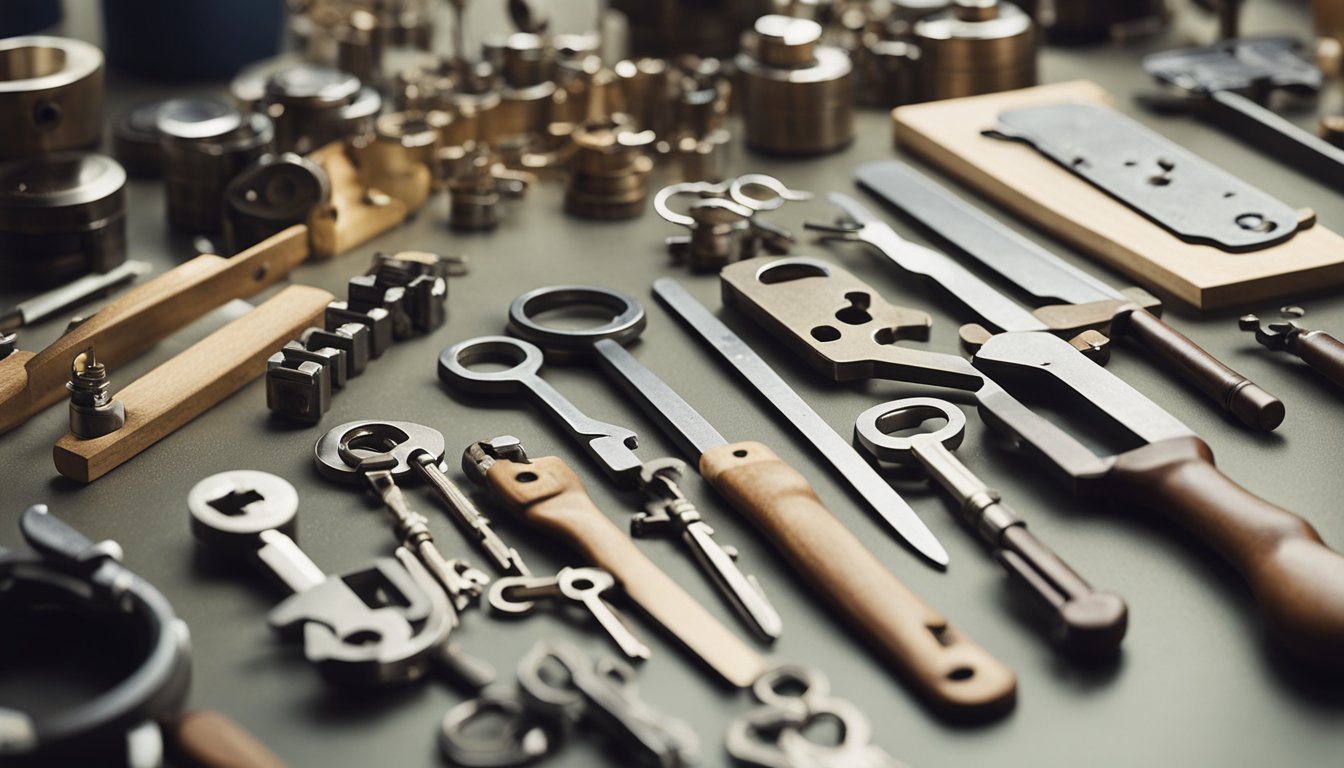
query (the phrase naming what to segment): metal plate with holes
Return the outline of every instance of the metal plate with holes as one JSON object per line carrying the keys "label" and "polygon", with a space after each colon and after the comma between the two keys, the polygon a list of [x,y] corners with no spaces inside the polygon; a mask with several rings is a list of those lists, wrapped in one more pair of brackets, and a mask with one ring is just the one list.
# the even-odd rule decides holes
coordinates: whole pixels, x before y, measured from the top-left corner
{"label": "metal plate with holes", "polygon": [[1004,112],[999,117],[998,133],[1008,139],[1022,141],[1148,218],[1186,242],[1211,245],[1232,253],[1258,250],[1290,239],[1299,228],[1298,211],[1114,110],[1090,104],[1073,103],[1043,106]]}

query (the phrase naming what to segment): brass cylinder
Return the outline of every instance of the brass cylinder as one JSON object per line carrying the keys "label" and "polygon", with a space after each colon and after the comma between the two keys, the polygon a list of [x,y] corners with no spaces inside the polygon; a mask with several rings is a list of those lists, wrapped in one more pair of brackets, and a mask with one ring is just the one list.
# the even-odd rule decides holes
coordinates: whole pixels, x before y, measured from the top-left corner
{"label": "brass cylinder", "polygon": [[745,139],[748,146],[761,151],[793,155],[819,154],[841,148],[852,140],[854,120],[852,66],[848,56],[842,49],[819,44],[823,28],[810,20],[771,15],[758,18],[754,29],[743,35],[743,51],[735,58],[741,77]]}
{"label": "brass cylinder", "polygon": [[103,54],[97,47],[83,41],[49,36],[23,36],[0,40],[0,131],[0,160],[17,159],[59,150],[91,148],[97,145],[101,135],[104,94]]}
{"label": "brass cylinder", "polygon": [[946,10],[926,17],[915,24],[911,33],[920,52],[917,98],[924,101],[960,97],[1028,87],[1036,84],[1036,29],[1030,17],[1016,5],[995,0],[957,0]]}

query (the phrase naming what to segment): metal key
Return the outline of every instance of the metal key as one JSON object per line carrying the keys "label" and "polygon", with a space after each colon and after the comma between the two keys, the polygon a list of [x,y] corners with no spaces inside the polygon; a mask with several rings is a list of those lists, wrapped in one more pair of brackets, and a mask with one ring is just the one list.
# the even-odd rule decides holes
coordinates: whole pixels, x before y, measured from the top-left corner
{"label": "metal key", "polygon": [[492,585],[488,599],[492,608],[504,614],[521,615],[531,612],[537,599],[559,596],[584,606],[593,616],[625,655],[631,658],[648,659],[652,655],[649,647],[641,641],[602,597],[602,593],[615,587],[615,577],[604,569],[592,567],[562,568],[556,575],[549,577],[512,577],[499,579]]}
{"label": "metal key", "polygon": [[475,505],[467,494],[442,471],[439,464],[441,457],[436,458],[427,451],[419,451],[410,456],[411,465],[419,475],[434,491],[444,503],[458,527],[475,538],[479,547],[493,562],[500,571],[519,576],[531,576],[530,572],[517,550],[509,546],[492,528],[490,519]]}

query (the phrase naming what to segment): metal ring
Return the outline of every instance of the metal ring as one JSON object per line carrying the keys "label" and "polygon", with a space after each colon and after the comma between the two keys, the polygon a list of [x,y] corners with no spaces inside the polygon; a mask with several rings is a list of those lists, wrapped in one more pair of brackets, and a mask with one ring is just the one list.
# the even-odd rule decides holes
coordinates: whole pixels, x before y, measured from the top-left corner
{"label": "metal ring", "polygon": [[[782,206],[785,202],[809,200],[813,198],[813,194],[807,191],[790,189],[779,179],[765,174],[753,173],[739,176],[732,181],[729,187],[728,194],[732,201],[755,212],[774,210]],[[744,190],[752,186],[762,187],[773,193],[774,197],[758,198],[747,195]]]}
{"label": "metal ring", "polygon": [[[520,295],[510,304],[508,328],[510,333],[538,345],[547,351],[565,353],[588,352],[597,341],[610,338],[624,345],[640,335],[646,324],[646,315],[642,303],[633,296],[617,290],[593,286],[563,285],[539,288]],[[534,319],[534,315],[553,309],[572,306],[594,306],[609,310],[615,315],[611,320],[593,327],[574,330],[547,327]]]}
{"label": "metal ring", "polygon": [[[318,471],[327,478],[348,483],[357,482],[365,472],[375,469],[389,470],[396,479],[406,476],[414,470],[412,457],[424,452],[430,454],[436,462],[442,459],[445,447],[443,434],[429,427],[411,422],[372,420],[360,420],[339,425],[323,435],[313,447]],[[349,445],[351,441],[365,435],[378,434],[401,440],[395,446],[381,453],[365,455]]]}
{"label": "metal ring", "polygon": [[519,616],[528,614],[535,608],[536,600],[510,600],[505,593],[509,589],[526,585],[536,581],[536,577],[524,576],[499,577],[494,580],[487,595],[487,601],[493,610],[507,616]]}
{"label": "metal ring", "polygon": [[[966,423],[965,415],[957,406],[945,400],[929,397],[914,397],[882,403],[863,412],[855,421],[855,441],[878,460],[907,465],[913,461],[912,452],[915,441],[936,441],[951,449],[959,445],[964,434]],[[936,417],[946,418],[947,423],[939,429],[907,438],[893,436],[890,432],[919,426],[924,420]]]}
{"label": "metal ring", "polygon": [[[449,709],[440,724],[439,745],[444,755],[454,764],[474,768],[495,768],[528,764],[551,752],[558,745],[559,735],[531,716],[524,703],[516,698],[497,696],[484,696],[462,702]],[[466,731],[470,724],[491,713],[501,714],[508,718],[507,724],[498,738],[488,740],[468,737]]]}
{"label": "metal ring", "polygon": [[59,150],[96,147],[101,135],[104,97],[103,54],[96,46],[74,39],[49,36],[20,36],[0,41],[0,58],[7,76],[0,79],[0,113],[6,116],[4,125],[0,127],[0,160],[28,158]]}
{"label": "metal ring", "polygon": [[[811,710],[810,701],[826,699],[829,695],[829,683],[825,676],[817,670],[803,665],[793,664],[786,664],[772,668],[759,677],[751,688],[756,698],[764,704],[788,712],[801,719]],[[781,693],[779,688],[789,685],[797,685],[800,690],[796,695]]]}
{"label": "metal ring", "polygon": [[655,195],[653,203],[655,211],[668,222],[688,227],[694,226],[694,220],[689,215],[673,211],[668,204],[669,199],[684,194],[693,194],[703,198],[721,197],[728,191],[728,187],[723,184],[717,184],[706,182],[683,182],[666,186],[659,190]]}
{"label": "metal ring", "polygon": [[[444,349],[439,358],[438,375],[441,381],[469,393],[486,394],[512,393],[522,388],[525,380],[536,377],[543,361],[543,354],[540,348],[528,342],[505,336],[485,336],[469,339]],[[511,366],[504,371],[474,371],[468,366],[483,362],[502,363]]]}

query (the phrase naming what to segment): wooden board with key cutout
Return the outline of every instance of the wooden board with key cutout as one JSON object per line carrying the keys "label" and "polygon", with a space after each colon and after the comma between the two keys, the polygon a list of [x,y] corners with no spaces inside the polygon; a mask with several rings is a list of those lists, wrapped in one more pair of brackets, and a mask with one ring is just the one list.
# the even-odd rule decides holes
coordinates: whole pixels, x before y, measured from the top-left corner
{"label": "wooden board with key cutout", "polygon": [[898,107],[892,113],[897,146],[915,154],[1053,236],[1148,286],[1200,309],[1208,310],[1249,304],[1344,284],[1344,237],[1319,224],[1298,232],[1288,241],[1249,253],[1228,253],[1211,246],[1187,243],[1025,144],[981,135],[996,126],[1000,114],[1009,110],[1071,102],[1084,102],[1112,106],[1113,100],[1102,87],[1087,81],[1074,81],[994,94]]}

